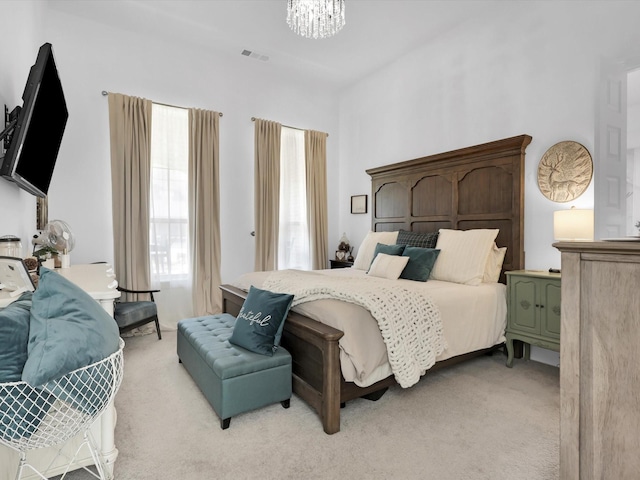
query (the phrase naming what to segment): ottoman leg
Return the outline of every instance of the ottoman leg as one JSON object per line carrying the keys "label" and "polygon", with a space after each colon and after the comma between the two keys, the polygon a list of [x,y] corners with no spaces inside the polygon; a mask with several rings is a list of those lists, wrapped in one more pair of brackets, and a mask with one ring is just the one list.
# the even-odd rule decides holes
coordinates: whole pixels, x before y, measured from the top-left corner
{"label": "ottoman leg", "polygon": [[222,419],[220,423],[223,430],[226,429],[228,429],[230,425],[230,422],[231,418],[225,418],[227,419]]}
{"label": "ottoman leg", "polygon": [[283,408],[288,409],[290,406],[290,399],[286,399],[288,400],[281,401],[281,406],[282,404]]}

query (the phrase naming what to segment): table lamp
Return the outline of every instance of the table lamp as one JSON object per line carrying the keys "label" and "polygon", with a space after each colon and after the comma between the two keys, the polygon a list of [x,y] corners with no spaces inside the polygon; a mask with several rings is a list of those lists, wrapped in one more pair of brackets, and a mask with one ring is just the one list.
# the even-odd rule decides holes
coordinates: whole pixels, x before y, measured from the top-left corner
{"label": "table lamp", "polygon": [[591,209],[578,209],[572,207],[567,210],[554,211],[554,238],[559,241],[593,241],[594,237],[594,211]]}

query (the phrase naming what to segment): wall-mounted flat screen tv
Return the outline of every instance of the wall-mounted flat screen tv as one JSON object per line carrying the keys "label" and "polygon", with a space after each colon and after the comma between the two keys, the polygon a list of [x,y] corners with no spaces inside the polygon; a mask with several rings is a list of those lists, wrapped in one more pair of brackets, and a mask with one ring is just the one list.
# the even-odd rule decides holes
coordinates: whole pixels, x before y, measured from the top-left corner
{"label": "wall-mounted flat screen tv", "polygon": [[19,111],[10,142],[0,168],[0,175],[16,183],[22,188],[37,196],[43,197],[47,195],[68,117],[68,112],[61,83],[50,43],[46,43],[40,47],[35,64],[31,68],[23,96],[23,106]]}

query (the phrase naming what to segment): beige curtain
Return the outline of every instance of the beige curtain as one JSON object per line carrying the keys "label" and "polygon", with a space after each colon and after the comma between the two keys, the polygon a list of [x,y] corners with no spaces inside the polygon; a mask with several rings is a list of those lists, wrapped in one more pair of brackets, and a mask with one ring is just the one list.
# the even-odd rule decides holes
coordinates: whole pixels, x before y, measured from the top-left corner
{"label": "beige curtain", "polygon": [[322,132],[306,130],[305,135],[306,188],[307,196],[307,210],[309,230],[310,250],[313,270],[324,269],[328,268],[328,233],[327,200],[326,148],[326,142],[327,134]]}
{"label": "beige curtain", "polygon": [[149,260],[149,211],[151,116],[152,102],[145,99],[110,93],[108,97],[109,111],[112,187],[113,229],[114,239],[114,265],[119,284],[125,288],[145,290],[150,288]]}
{"label": "beige curtain", "polygon": [[279,217],[280,154],[281,132],[281,124],[269,120],[255,119],[255,165],[254,169],[255,193],[255,271],[262,271],[276,270],[277,264]]}
{"label": "beige curtain", "polygon": [[222,301],[219,287],[221,283],[220,270],[221,259],[220,246],[219,141],[219,113],[205,110],[189,109],[189,136],[190,140],[189,159],[189,215],[192,269],[194,315],[199,316],[221,312]]}

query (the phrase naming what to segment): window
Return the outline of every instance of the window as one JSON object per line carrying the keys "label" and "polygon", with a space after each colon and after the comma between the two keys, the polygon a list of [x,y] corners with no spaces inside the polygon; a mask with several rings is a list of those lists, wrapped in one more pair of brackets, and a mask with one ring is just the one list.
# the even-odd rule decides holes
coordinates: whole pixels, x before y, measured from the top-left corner
{"label": "window", "polygon": [[153,104],[152,108],[150,212],[150,260],[151,278],[156,282],[164,283],[174,281],[189,281],[190,277],[188,187],[188,166],[189,150],[188,109]]}
{"label": "window", "polygon": [[309,243],[309,232],[307,216],[306,181],[305,152],[305,140],[304,131],[290,128],[281,127],[280,179],[279,224],[278,269],[296,269],[307,270],[311,269],[311,263]]}

